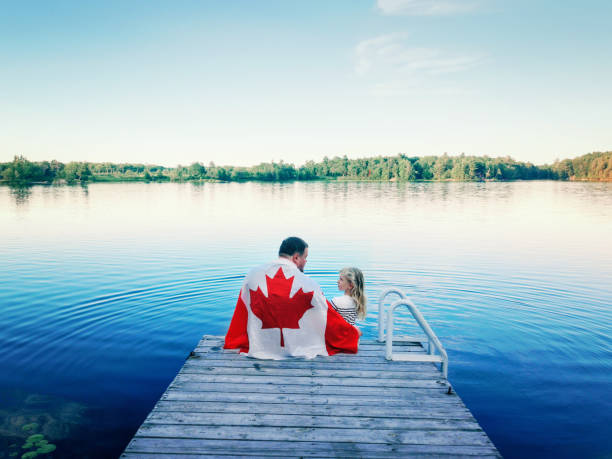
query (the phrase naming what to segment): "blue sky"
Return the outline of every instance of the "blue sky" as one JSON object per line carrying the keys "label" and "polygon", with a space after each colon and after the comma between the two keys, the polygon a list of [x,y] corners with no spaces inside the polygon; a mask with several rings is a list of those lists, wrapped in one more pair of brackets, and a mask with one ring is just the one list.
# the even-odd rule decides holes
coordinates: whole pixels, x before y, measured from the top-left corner
{"label": "blue sky", "polygon": [[612,3],[606,1],[438,0],[225,1],[111,1],[99,2],[55,1],[4,2],[0,18],[0,162],[21,154],[32,160],[45,159],[157,163],[171,166],[196,162],[243,165],[281,159],[298,164],[325,156],[426,155],[443,153],[506,156],[538,164],[595,151],[612,150],[612,36],[609,25],[612,15]]}

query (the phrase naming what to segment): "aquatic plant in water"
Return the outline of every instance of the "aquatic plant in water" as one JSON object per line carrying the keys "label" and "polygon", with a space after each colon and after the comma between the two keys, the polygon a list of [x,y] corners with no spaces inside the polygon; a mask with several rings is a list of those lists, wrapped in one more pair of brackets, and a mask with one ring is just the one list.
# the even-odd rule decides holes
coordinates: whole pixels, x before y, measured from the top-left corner
{"label": "aquatic plant in water", "polygon": [[[32,459],[37,457],[40,455],[44,455],[52,452],[56,450],[56,445],[49,443],[43,434],[33,434],[28,437],[21,448],[25,450],[35,448],[34,450],[23,453],[20,459]],[[25,431],[31,431],[38,428],[38,424],[34,423],[23,425],[22,429]],[[9,455],[12,457],[18,456],[16,452]]]}
{"label": "aquatic plant in water", "polygon": [[[57,455],[78,457],[58,445],[48,446],[55,442],[68,438],[73,438],[77,429],[82,425],[86,407],[80,404],[49,395],[24,391],[16,389],[2,394],[2,399],[0,405],[0,428],[1,432],[0,453],[0,458],[17,459],[26,453],[35,453],[37,459],[45,459]],[[26,457],[35,457],[30,454]]]}
{"label": "aquatic plant in water", "polygon": [[45,439],[43,434],[42,434],[36,434],[29,436],[26,441],[28,442],[35,443]]}
{"label": "aquatic plant in water", "polygon": [[52,444],[45,444],[41,446],[36,450],[36,453],[41,454],[46,454],[55,451],[56,447],[56,445]]}

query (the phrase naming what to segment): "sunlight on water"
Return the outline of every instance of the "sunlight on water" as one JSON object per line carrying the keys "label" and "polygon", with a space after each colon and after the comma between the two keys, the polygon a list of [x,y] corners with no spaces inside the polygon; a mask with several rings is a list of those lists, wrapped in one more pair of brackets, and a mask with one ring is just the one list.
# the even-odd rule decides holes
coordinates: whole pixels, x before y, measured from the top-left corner
{"label": "sunlight on water", "polygon": [[[369,314],[362,328],[366,337],[376,337],[376,301],[381,290],[394,285],[407,291],[423,312],[450,354],[450,381],[505,457],[600,457],[612,451],[609,429],[612,407],[608,394],[612,381],[612,184],[547,182],[484,183],[319,183],[94,184],[87,187],[34,187],[23,191],[0,187],[1,260],[0,269],[0,368],[0,386],[9,397],[0,401],[0,412],[12,427],[2,430],[1,449],[23,443],[22,423],[35,422],[58,447],[58,454],[108,458],[119,454],[203,334],[225,334],[244,274],[249,268],[274,258],[281,240],[291,234],[303,236],[311,246],[306,272],[315,278],[328,296],[334,296],[337,271],[345,265],[359,266],[366,276]],[[398,327],[407,333],[412,325],[404,315]]]}

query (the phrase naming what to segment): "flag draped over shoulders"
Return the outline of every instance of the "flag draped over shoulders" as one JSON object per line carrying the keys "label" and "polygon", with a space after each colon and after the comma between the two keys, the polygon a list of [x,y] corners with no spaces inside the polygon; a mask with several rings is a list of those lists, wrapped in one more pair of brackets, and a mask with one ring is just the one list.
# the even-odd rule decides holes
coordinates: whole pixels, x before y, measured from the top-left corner
{"label": "flag draped over shoulders", "polygon": [[318,355],[332,355],[339,352],[357,353],[359,335],[358,330],[344,320],[325,298],[318,284],[300,271],[289,259],[279,258],[279,260],[251,270],[245,278],[225,340],[225,348],[232,349],[236,348],[252,357],[266,359],[280,359],[291,357],[313,358]]}

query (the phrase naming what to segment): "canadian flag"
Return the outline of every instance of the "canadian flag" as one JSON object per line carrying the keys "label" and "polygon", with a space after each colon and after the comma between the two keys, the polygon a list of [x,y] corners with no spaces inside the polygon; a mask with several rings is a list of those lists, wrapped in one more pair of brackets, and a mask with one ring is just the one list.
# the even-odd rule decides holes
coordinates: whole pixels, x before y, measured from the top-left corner
{"label": "canadian flag", "polygon": [[359,337],[359,332],[355,327],[349,324],[337,313],[326,299],[317,283],[304,274],[288,259],[281,258],[277,261],[254,269],[246,276],[225,340],[225,349],[237,349],[251,357],[263,359],[283,359],[291,356],[295,357],[312,358],[318,355],[332,355],[339,352],[357,353]]}

